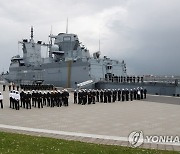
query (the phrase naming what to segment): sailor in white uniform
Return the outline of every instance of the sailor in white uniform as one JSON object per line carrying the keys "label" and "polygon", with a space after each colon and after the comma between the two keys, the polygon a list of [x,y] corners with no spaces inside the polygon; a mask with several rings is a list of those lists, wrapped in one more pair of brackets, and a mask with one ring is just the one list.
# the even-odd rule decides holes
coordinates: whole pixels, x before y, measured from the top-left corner
{"label": "sailor in white uniform", "polygon": [[10,107],[11,109],[12,107],[12,101],[13,103],[12,95],[13,91],[10,91],[9,95]]}
{"label": "sailor in white uniform", "polygon": [[17,90],[14,96],[15,98],[15,106],[16,110],[19,110],[20,108],[19,102],[20,100],[20,95],[18,91]]}
{"label": "sailor in white uniform", "polygon": [[12,109],[14,109],[16,105],[15,95],[16,95],[15,91],[14,89],[9,97],[11,96],[11,102],[12,100],[11,105]]}
{"label": "sailor in white uniform", "polygon": [[0,99],[1,109],[3,109],[3,96],[0,91]]}

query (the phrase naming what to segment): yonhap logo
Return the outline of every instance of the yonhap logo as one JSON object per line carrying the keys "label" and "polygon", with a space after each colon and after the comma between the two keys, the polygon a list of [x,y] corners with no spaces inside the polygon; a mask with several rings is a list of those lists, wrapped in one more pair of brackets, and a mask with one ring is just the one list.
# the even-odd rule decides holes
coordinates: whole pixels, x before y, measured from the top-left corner
{"label": "yonhap logo", "polygon": [[141,131],[134,131],[130,133],[128,138],[129,142],[132,147],[137,147],[143,144],[144,139],[143,134],[143,132]]}
{"label": "yonhap logo", "polygon": [[145,135],[144,136],[143,131],[134,131],[130,133],[128,138],[129,144],[130,142],[131,147],[137,147],[143,144],[144,143],[151,143],[162,144],[162,143],[166,144],[175,145],[180,145],[179,142],[180,144],[180,137],[176,135],[177,136],[174,136],[170,135],[172,136],[167,135],[161,136],[163,135]]}

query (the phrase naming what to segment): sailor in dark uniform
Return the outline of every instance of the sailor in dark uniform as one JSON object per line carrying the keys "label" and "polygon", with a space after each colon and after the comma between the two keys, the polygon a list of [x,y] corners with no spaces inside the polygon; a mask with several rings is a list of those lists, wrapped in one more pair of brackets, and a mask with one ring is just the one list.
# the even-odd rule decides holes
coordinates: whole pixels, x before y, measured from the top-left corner
{"label": "sailor in dark uniform", "polygon": [[82,104],[82,91],[80,89],[78,92],[78,104]]}
{"label": "sailor in dark uniform", "polygon": [[104,91],[104,103],[107,103],[108,92],[105,88]]}
{"label": "sailor in dark uniform", "polygon": [[121,99],[121,90],[119,88],[117,94],[118,92],[118,101],[122,100]]}
{"label": "sailor in dark uniform", "polygon": [[74,92],[74,104],[77,104],[77,94],[78,96],[76,89]]}
{"label": "sailor in dark uniform", "polygon": [[13,84],[13,90],[15,90],[15,84]]}
{"label": "sailor in dark uniform", "polygon": [[37,97],[38,95],[38,108],[43,108],[42,97],[42,93],[43,92],[39,91]]}
{"label": "sailor in dark uniform", "polygon": [[58,90],[57,93],[57,107],[61,107],[62,105],[62,95],[60,90]]}
{"label": "sailor in dark uniform", "polygon": [[47,97],[46,96],[47,94],[45,90],[42,94],[43,101],[43,105],[46,105],[46,99]]}
{"label": "sailor in dark uniform", "polygon": [[57,106],[58,100],[58,95],[56,94],[58,94],[56,90],[54,92],[54,106]]}
{"label": "sailor in dark uniform", "polygon": [[83,89],[82,88],[81,93],[82,100],[81,104],[84,105],[85,105],[85,90]]}
{"label": "sailor in dark uniform", "polygon": [[107,92],[108,96],[108,102],[111,103],[111,100],[112,92],[109,88],[108,90],[108,94]]}
{"label": "sailor in dark uniform", "polygon": [[92,97],[91,90],[88,90],[87,94],[88,100],[88,104],[91,104],[92,102]]}
{"label": "sailor in dark uniform", "polygon": [[23,89],[20,93],[20,100],[21,104],[20,107],[22,107],[24,103],[24,93]]}
{"label": "sailor in dark uniform", "polygon": [[36,105],[35,104],[35,98],[36,100],[35,96],[35,92],[36,91],[32,90],[32,95],[31,93],[32,97],[32,106]]}
{"label": "sailor in dark uniform", "polygon": [[3,91],[5,91],[6,85],[4,83],[3,87]]}
{"label": "sailor in dark uniform", "polygon": [[139,86],[137,89],[137,100],[140,100],[141,98],[141,94]]}
{"label": "sailor in dark uniform", "polygon": [[23,94],[20,93],[20,100],[22,103],[22,107],[20,104],[20,107],[26,108],[27,106],[27,100],[28,102],[27,93],[29,92],[23,91]]}
{"label": "sailor in dark uniform", "polygon": [[38,90],[36,90],[34,96],[34,106],[35,108],[38,103],[39,98],[39,94]]}
{"label": "sailor in dark uniform", "polygon": [[3,96],[0,91],[0,99],[1,109],[3,109]]}
{"label": "sailor in dark uniform", "polygon": [[19,91],[19,85],[17,85],[17,91]]}
{"label": "sailor in dark uniform", "polygon": [[99,102],[99,97],[100,93],[99,90],[96,90],[96,101]]}
{"label": "sailor in dark uniform", "polygon": [[140,88],[141,98],[142,100],[143,98],[144,91],[142,87]]}
{"label": "sailor in dark uniform", "polygon": [[145,87],[144,92],[144,99],[146,99],[147,89]]}
{"label": "sailor in dark uniform", "polygon": [[56,103],[57,107],[60,107],[60,99],[61,97],[60,90],[57,90],[56,95],[56,99],[57,103],[56,101],[57,105]]}
{"label": "sailor in dark uniform", "polygon": [[120,81],[122,84],[123,80],[123,76],[120,77]]}
{"label": "sailor in dark uniform", "polygon": [[137,89],[135,87],[133,90],[134,96],[134,100],[138,99],[137,98]]}
{"label": "sailor in dark uniform", "polygon": [[127,88],[125,92],[126,97],[126,101],[129,101],[129,90]]}
{"label": "sailor in dark uniform", "polygon": [[117,98],[117,92],[115,88],[112,92],[113,100],[113,102],[115,102]]}
{"label": "sailor in dark uniform", "polygon": [[48,91],[46,95],[47,103],[48,108],[51,104],[50,101],[51,103],[51,95],[49,91]]}
{"label": "sailor in dark uniform", "polygon": [[139,75],[138,77],[137,75],[137,81],[139,84],[140,79]]}
{"label": "sailor in dark uniform", "polygon": [[132,76],[130,76],[129,81],[130,79],[130,84],[132,81]]}
{"label": "sailor in dark uniform", "polygon": [[129,83],[129,76],[127,76],[127,83]]}
{"label": "sailor in dark uniform", "polygon": [[96,90],[92,90],[92,103],[95,104],[96,94]]}
{"label": "sailor in dark uniform", "polygon": [[130,93],[130,100],[133,101],[133,90],[131,88]]}
{"label": "sailor in dark uniform", "polygon": [[66,104],[65,99],[65,90],[66,89],[62,90],[62,100],[64,107],[66,105],[65,102]]}
{"label": "sailor in dark uniform", "polygon": [[87,95],[88,97],[87,91],[88,90],[84,89],[83,96],[83,104],[85,105],[87,102]]}
{"label": "sailor in dark uniform", "polygon": [[9,84],[9,91],[11,91],[11,84]]}
{"label": "sailor in dark uniform", "polygon": [[28,93],[26,95],[27,100],[26,101],[26,109],[30,109],[29,108],[31,109],[31,98],[32,96],[29,90]]}
{"label": "sailor in dark uniform", "polygon": [[69,101],[68,103],[69,96],[69,92],[65,89],[63,94],[64,98],[64,104],[65,106],[69,106]]}
{"label": "sailor in dark uniform", "polygon": [[100,102],[102,103],[103,102],[103,98],[104,92],[101,88],[100,95]]}
{"label": "sailor in dark uniform", "polygon": [[136,77],[134,75],[132,78],[132,82],[135,83]]}
{"label": "sailor in dark uniform", "polygon": [[125,91],[126,90],[122,89],[122,100],[123,102],[125,98],[124,94],[125,96]]}

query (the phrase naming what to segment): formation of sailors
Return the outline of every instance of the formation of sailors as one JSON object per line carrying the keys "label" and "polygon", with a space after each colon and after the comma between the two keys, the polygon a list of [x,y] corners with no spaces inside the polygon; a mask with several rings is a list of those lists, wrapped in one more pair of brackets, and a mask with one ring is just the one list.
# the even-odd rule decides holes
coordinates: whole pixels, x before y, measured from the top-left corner
{"label": "formation of sailors", "polygon": [[46,86],[46,84],[42,84],[30,85],[21,84],[20,86],[22,90],[26,91],[29,90],[53,90],[54,89],[54,85],[47,84]]}
{"label": "formation of sailors", "polygon": [[[26,84],[19,84],[21,85],[16,84],[18,85],[10,83],[8,86],[9,90],[9,91],[14,90],[19,91],[20,89],[20,88],[25,91],[28,90],[53,90],[54,89],[54,85],[46,84],[48,85],[42,84],[44,85],[38,84],[34,85]],[[3,87],[3,91],[7,90],[6,89],[6,84],[4,84]]]}
{"label": "formation of sailors", "polygon": [[75,90],[74,93],[74,104],[83,104],[81,105],[90,104],[95,104],[95,102],[108,103],[114,102],[117,101],[131,101],[135,100],[146,99],[147,90],[142,88],[143,87],[139,88],[140,87],[128,90],[127,88],[125,89],[112,89],[96,90],[92,89],[86,90],[87,89]]}
{"label": "formation of sailors", "polygon": [[68,99],[69,101],[69,92],[65,89],[61,91],[60,90],[50,91],[39,91],[35,90],[29,91],[24,91],[22,90],[19,94],[19,92],[14,90],[9,93],[10,104],[10,108],[18,110],[20,109],[20,107],[28,109],[31,109],[33,105],[33,107],[43,108],[43,106],[52,107],[56,107],[54,106],[61,107],[62,105],[67,106],[69,105]]}
{"label": "formation of sailors", "polygon": [[142,82],[140,83],[144,82],[144,77],[142,76],[118,76],[110,75],[106,74],[105,77],[105,81],[113,82],[124,83],[139,83]]}
{"label": "formation of sailors", "polygon": [[[28,91],[23,91],[23,90],[20,92],[13,90],[9,93],[10,107],[10,108],[18,110],[19,110],[21,106],[22,108],[31,109],[33,105],[33,107],[43,108],[43,106],[52,107],[61,107],[62,105],[67,106],[69,105],[69,92],[65,89],[61,91],[60,90],[46,91],[40,91],[36,90]],[[94,104],[97,102],[105,103],[109,103],[119,101],[131,101],[135,100],[146,99],[147,90],[142,88],[143,87],[139,88],[140,87],[128,90],[127,88],[125,89],[111,89],[97,90],[93,89],[85,90],[87,89],[75,90],[74,93],[74,104],[83,104],[81,105],[90,104]],[[2,109],[3,107],[3,96],[1,92],[0,93],[0,105]]]}
{"label": "formation of sailors", "polygon": [[[11,83],[8,85],[9,91],[14,90],[20,91],[19,90],[20,86],[18,85],[16,85]],[[6,91],[6,84],[3,84],[3,91]]]}

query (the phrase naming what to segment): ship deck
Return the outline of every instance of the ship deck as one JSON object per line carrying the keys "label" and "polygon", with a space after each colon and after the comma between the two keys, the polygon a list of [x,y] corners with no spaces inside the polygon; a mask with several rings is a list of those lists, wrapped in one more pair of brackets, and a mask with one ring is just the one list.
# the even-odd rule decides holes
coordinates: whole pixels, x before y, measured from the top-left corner
{"label": "ship deck", "polygon": [[[129,134],[133,131],[138,131],[142,130],[145,135],[180,135],[180,113],[180,98],[176,97],[148,95],[146,100],[122,102],[108,103],[106,104],[102,103],[98,103],[90,105],[81,105],[73,104],[73,93],[70,94],[70,103],[69,107],[64,107],[59,108],[55,107],[53,108],[47,107],[41,108],[43,109],[33,108],[28,110],[22,108],[18,111],[9,108],[9,100],[8,98],[9,92],[7,91],[2,93],[4,96],[4,109],[0,109],[0,131],[4,131],[13,132],[23,133],[32,135],[45,136],[65,139],[72,140],[76,140],[86,142],[90,142],[102,144],[112,144],[117,145],[128,146],[127,138]],[[147,148],[163,149],[176,150],[180,150],[180,146],[172,144],[167,145],[161,144],[143,144],[142,147]]]}

